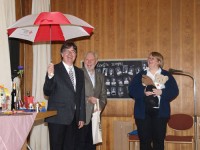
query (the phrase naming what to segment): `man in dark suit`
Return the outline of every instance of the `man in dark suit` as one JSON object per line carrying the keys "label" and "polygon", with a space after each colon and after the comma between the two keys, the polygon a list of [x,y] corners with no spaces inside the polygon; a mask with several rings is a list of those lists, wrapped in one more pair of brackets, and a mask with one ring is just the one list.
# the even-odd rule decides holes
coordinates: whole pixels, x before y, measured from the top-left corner
{"label": "man in dark suit", "polygon": [[77,46],[72,42],[65,42],[61,48],[61,52],[62,60],[61,62],[55,65],[51,63],[48,67],[45,81],[43,89],[46,96],[49,96],[48,105],[48,110],[57,110],[57,115],[46,119],[48,123],[49,132],[50,140],[50,146],[51,150],[74,150],[75,142],[75,137],[77,130],[83,127],[86,118],[85,103],[85,99],[84,74],[82,70],[73,65],[77,55]]}
{"label": "man in dark suit", "polygon": [[87,52],[84,59],[84,68],[83,68],[85,79],[85,92],[86,112],[86,122],[83,128],[81,128],[78,132],[77,140],[75,140],[79,142],[76,145],[76,150],[94,150],[96,149],[96,145],[93,145],[92,132],[92,124],[91,122],[92,114],[94,111],[94,104],[96,104],[98,99],[101,111],[103,110],[107,102],[107,97],[105,83],[103,74],[99,73],[96,70],[95,72],[95,67],[98,61],[98,58],[96,53],[94,52]]}

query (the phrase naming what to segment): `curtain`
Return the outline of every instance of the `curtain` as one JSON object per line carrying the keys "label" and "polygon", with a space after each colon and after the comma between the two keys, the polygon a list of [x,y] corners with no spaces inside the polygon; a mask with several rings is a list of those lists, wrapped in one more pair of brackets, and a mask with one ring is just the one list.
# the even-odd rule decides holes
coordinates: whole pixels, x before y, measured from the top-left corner
{"label": "curtain", "polygon": [[[46,101],[45,102],[47,106],[47,101],[44,96],[43,91],[43,86],[47,69],[47,67],[50,62],[50,45],[48,44],[39,44],[35,43],[33,46],[33,77],[32,94],[34,97],[35,101],[40,102]],[[43,124],[34,126],[31,132],[30,137],[30,146],[32,149],[33,150],[49,150],[49,137],[47,125],[44,122]],[[37,14],[41,12],[48,12],[50,7],[50,0],[32,0],[32,14]]]}
{"label": "curtain", "polygon": [[7,32],[7,27],[14,23],[16,19],[15,16],[15,0],[0,0],[0,15],[1,13],[0,22],[0,54],[1,52],[0,59],[0,66],[1,70],[0,77],[0,85],[4,85],[11,93],[12,87],[11,72],[10,63],[10,59],[9,48]]}

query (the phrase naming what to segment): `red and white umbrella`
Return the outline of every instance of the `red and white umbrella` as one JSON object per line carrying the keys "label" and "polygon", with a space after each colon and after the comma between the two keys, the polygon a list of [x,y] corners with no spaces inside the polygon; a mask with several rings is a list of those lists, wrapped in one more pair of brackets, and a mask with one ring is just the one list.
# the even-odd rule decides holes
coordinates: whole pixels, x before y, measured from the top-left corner
{"label": "red and white umbrella", "polygon": [[12,25],[8,28],[8,33],[9,37],[21,39],[26,40],[33,42],[37,42],[56,41],[64,41],[75,38],[87,36],[90,36],[94,29],[91,25],[81,19],[71,15],[67,14],[63,14],[59,12],[42,12],[38,14],[29,15],[22,18],[17,21]]}

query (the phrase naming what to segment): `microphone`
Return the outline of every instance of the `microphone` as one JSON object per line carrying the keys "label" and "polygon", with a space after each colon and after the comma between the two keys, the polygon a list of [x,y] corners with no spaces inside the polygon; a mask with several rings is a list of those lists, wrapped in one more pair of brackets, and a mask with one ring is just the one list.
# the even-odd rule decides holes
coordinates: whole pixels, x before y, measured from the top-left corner
{"label": "microphone", "polygon": [[180,70],[169,68],[169,72],[172,73],[184,73],[182,72],[184,71]]}

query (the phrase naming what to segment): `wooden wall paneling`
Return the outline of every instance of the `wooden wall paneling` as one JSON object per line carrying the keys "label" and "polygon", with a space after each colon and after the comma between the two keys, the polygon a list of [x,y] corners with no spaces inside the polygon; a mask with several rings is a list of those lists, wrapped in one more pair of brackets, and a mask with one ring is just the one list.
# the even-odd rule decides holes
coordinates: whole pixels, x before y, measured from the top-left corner
{"label": "wooden wall paneling", "polygon": [[[101,146],[102,150],[113,150],[114,148],[114,122],[117,121],[128,121],[132,122],[133,120],[133,118],[131,117],[102,117],[102,128],[103,134],[102,132],[103,136],[103,142]],[[135,128],[134,124],[133,123],[133,128]]]}
{"label": "wooden wall paneling", "polygon": [[52,50],[51,52],[52,58],[52,63],[56,64],[60,62],[61,61],[61,57],[60,53],[61,43],[56,43],[52,42],[51,46]]}
{"label": "wooden wall paneling", "polygon": [[[23,66],[24,66],[24,78],[22,78],[21,89],[22,89],[21,94],[23,99],[23,95],[25,95],[26,91],[26,89],[30,91],[32,90],[32,55],[31,51],[29,54],[29,49],[32,49],[32,45],[31,47],[30,44],[26,44],[26,43],[30,43],[19,39],[20,43],[20,60],[19,64]],[[16,21],[24,16],[31,14],[31,10],[32,2],[31,0],[17,0],[15,1],[16,9]],[[28,54],[30,55],[27,55]]]}
{"label": "wooden wall paneling", "polygon": [[25,74],[24,79],[24,87],[25,85],[24,92],[24,96],[28,90],[29,91],[30,91],[31,96],[32,94],[32,85],[33,69],[33,55],[32,44],[24,44],[24,56],[25,54],[24,61],[25,72],[24,76]]}
{"label": "wooden wall paneling", "polygon": [[[134,2],[134,5],[139,12],[138,13],[139,18],[140,21],[137,30],[137,32],[139,32],[137,43],[141,43],[139,47],[146,47],[150,50],[145,50],[146,48],[141,48],[139,49],[144,49],[137,53],[145,53],[145,57],[147,53],[151,50],[150,49],[148,45],[148,43],[152,43],[147,40],[147,44],[146,46],[145,42],[140,42],[140,41],[145,39],[148,37],[149,40],[153,39],[153,36],[157,35],[158,29],[152,29],[151,33],[152,33],[150,37],[148,34],[150,31],[148,25],[154,24],[158,20],[154,21],[159,17],[154,15],[152,15],[148,13],[152,10],[151,14],[154,14],[160,11],[154,10],[159,8],[156,7],[161,7],[160,10],[162,7],[162,3],[167,3],[165,2],[167,1],[157,1],[160,3],[155,2],[143,1],[139,1],[139,2],[135,0],[135,1],[131,3],[126,1],[128,3],[133,4]],[[106,48],[100,48],[101,51],[100,56],[105,58],[109,57],[110,58],[115,58],[113,54],[113,51],[109,49],[107,45],[112,45],[112,48],[114,44],[110,44],[111,43],[115,43],[115,42],[111,40],[114,38],[107,38],[115,36],[114,32],[110,32],[112,34],[109,34],[110,29],[116,26],[112,25],[109,25],[113,22],[110,18],[113,18],[114,15],[110,17],[109,16],[105,17],[105,15],[93,16],[92,17],[93,13],[89,15],[86,16],[91,16],[91,22],[96,22],[93,20],[97,20],[97,22],[103,21],[101,22],[107,22],[105,23],[98,23],[103,26],[101,27],[103,31],[98,31],[98,27],[96,30],[94,34],[91,39],[92,40],[90,41],[94,43],[95,39],[107,39],[104,41],[112,41],[106,43],[110,43],[105,45],[103,41],[100,45],[96,44],[88,44],[90,42],[88,39],[88,43],[82,42],[85,40],[78,42],[80,43],[84,43],[80,46],[88,45],[87,48],[93,47],[97,48],[101,46]],[[172,43],[172,52],[166,57],[172,57],[171,60],[170,65],[175,65],[180,64],[180,59],[175,56],[180,56],[182,55],[179,44],[181,40],[182,39],[178,36],[181,34],[182,36],[182,33],[179,34],[180,28],[181,26],[179,21],[181,16],[179,12],[183,10],[179,6],[184,2],[182,1],[171,1],[172,13],[172,23],[171,21],[172,27],[172,33],[171,37]],[[87,8],[87,12],[89,13],[93,12],[99,9],[93,9],[93,5],[98,4],[102,6],[103,10],[99,11],[106,12],[108,12],[108,14],[114,14],[113,13],[118,10],[113,9],[115,8],[108,9],[111,7],[113,7],[118,4],[113,4],[113,2],[103,1],[105,2],[99,3],[92,3],[89,6],[90,12]],[[130,18],[134,16],[133,20],[137,20],[135,13],[126,13],[132,16],[130,17],[124,17],[126,18]],[[52,48],[57,50],[54,50],[59,53],[60,52],[56,49],[61,49],[59,44]],[[146,19],[151,15],[152,16],[151,20],[154,20],[149,23],[146,21],[151,19]],[[132,43],[132,37],[134,36],[130,36],[130,38],[125,38],[130,42],[128,43]],[[56,59],[60,60],[60,55],[59,55],[54,55]],[[134,55],[134,57],[139,57],[144,56],[143,54],[138,54],[140,55]],[[128,22],[132,22],[132,21],[126,19],[126,26],[128,26]],[[64,4],[70,4],[71,8],[74,5],[68,1],[69,2]],[[156,44],[150,44],[150,46],[153,45],[161,45],[156,42]],[[127,51],[125,48],[124,52],[128,54],[129,48]],[[132,6],[128,4],[128,6],[124,3],[124,7]],[[164,6],[170,7],[170,4],[166,5],[164,4]],[[133,25],[131,26],[136,26],[137,24],[129,23]],[[101,35],[102,36],[98,35],[98,32],[102,32]],[[150,6],[154,7],[149,10],[148,10]],[[60,3],[55,2],[56,6]],[[59,9],[64,7],[62,7],[60,5]],[[159,35],[163,35],[160,32]],[[127,55],[128,58],[131,55]],[[97,43],[100,41],[98,40],[96,42]],[[73,10],[73,11],[78,12],[78,11]],[[98,19],[98,18],[102,18],[103,19]],[[80,61],[81,55],[79,59]],[[190,56],[190,60],[192,60],[191,58]],[[125,30],[129,31],[128,29]],[[169,61],[168,64],[166,65],[169,65]],[[139,8],[136,7],[139,6]],[[163,11],[164,14],[164,11],[166,8]],[[159,41],[158,38],[157,41]],[[162,41],[165,42],[165,40]],[[66,7],[65,5],[64,8]],[[101,13],[104,14],[106,13]],[[158,27],[161,28],[163,27]],[[131,52],[133,51],[132,49]],[[79,65],[79,61],[78,62]]]}
{"label": "wooden wall paneling", "polygon": [[[16,20],[20,19],[23,15],[22,5],[21,0],[16,0],[15,3],[16,16]],[[19,65],[24,66],[24,60],[25,56],[24,51],[24,46],[23,41],[22,43],[20,39],[19,38],[20,44],[19,59]],[[23,98],[25,86],[25,72],[26,74],[25,69],[24,67],[24,76],[21,80],[21,90],[22,100]]]}
{"label": "wooden wall paneling", "polygon": [[195,36],[195,61],[196,59],[194,66],[195,64],[194,68],[195,72],[194,70],[194,76],[196,80],[197,100],[197,111],[199,116],[200,114],[200,92],[199,94],[200,88],[200,77],[199,79],[200,73],[199,65],[200,63],[200,58],[199,60],[200,56],[200,2],[199,0],[195,0],[195,16],[194,14],[195,20],[194,18],[195,22],[195,32],[194,30]]}
{"label": "wooden wall paneling", "polygon": [[182,18],[181,22],[182,26],[182,39],[183,57],[182,68],[184,68],[189,72],[193,72],[194,70],[193,60],[194,56],[194,37],[194,1],[188,0],[183,0],[182,3]]}
{"label": "wooden wall paneling", "polygon": [[[90,1],[86,0],[87,1],[81,1],[81,3],[83,5],[79,5],[80,3],[77,3],[77,8],[76,13],[77,13],[76,15],[80,18],[87,22],[93,26],[94,26],[92,21],[94,21],[90,18],[92,18],[91,9],[88,8],[91,8],[92,3]],[[82,40],[77,39],[77,43],[79,48],[78,55],[76,63],[76,65],[80,66],[80,61],[84,59],[85,52],[91,50],[92,50],[91,45],[92,45],[90,41],[95,39],[93,38],[94,34],[90,37],[83,37]],[[97,17],[95,18],[100,18],[98,17]],[[96,3],[95,0],[94,2]]]}
{"label": "wooden wall paneling", "polygon": [[[194,73],[194,1],[182,0],[181,7],[182,11],[181,12],[182,16],[181,14],[181,35],[182,43],[181,41],[182,51],[182,64],[181,68],[186,71],[189,72]],[[190,114],[192,111],[192,115],[193,113],[194,105],[192,101],[194,99],[193,96],[193,82],[191,78],[187,77],[183,77],[184,81],[183,79],[182,85],[184,93],[183,102],[189,104],[187,105],[183,105],[183,110],[190,109]]]}
{"label": "wooden wall paneling", "polygon": [[[94,49],[98,51],[99,57],[100,59],[105,58],[106,58],[106,54],[108,58],[111,52],[112,53],[114,48],[111,49],[107,48],[109,44],[109,42],[114,32],[113,23],[113,17],[112,15],[112,19],[110,18],[109,20],[109,16],[114,14],[113,13],[113,7],[108,4],[111,2],[107,1],[101,1],[101,8],[102,8],[100,12],[101,14],[98,19],[98,22],[100,22],[100,26],[98,27],[94,22],[95,31],[93,37],[94,41]],[[96,10],[96,13],[98,13],[98,10]],[[92,9],[94,13],[95,10]],[[98,41],[100,43],[97,45]],[[95,21],[91,18],[93,21],[93,22]],[[114,44],[112,41],[112,45]],[[94,2],[93,7],[95,4]]]}
{"label": "wooden wall paneling", "polygon": [[118,99],[117,101],[117,99],[113,100],[112,99],[108,99],[107,105],[106,106],[102,114],[102,116],[109,117],[129,117],[133,116],[133,110],[134,100],[129,100],[123,99],[125,100],[121,99],[123,100]]}
{"label": "wooden wall paneling", "polygon": [[147,57],[150,52],[156,50],[157,50],[158,44],[157,46],[158,38],[158,30],[157,32],[158,24],[158,16],[157,12],[158,6],[158,1],[152,1],[140,0],[139,3],[139,9],[140,7],[139,13],[140,23],[139,21],[140,31],[140,39],[138,39],[140,43],[139,56],[140,57]]}
{"label": "wooden wall paneling", "polygon": [[[99,38],[101,41],[101,38],[103,42],[102,43],[101,51],[103,55],[102,55],[104,59],[107,59],[116,58],[116,52],[118,48],[116,45],[117,45],[116,37],[117,31],[117,27],[119,23],[120,25],[120,20],[116,20],[117,18],[116,19],[117,14],[115,13],[117,10],[117,4],[116,0],[112,0],[114,1],[106,1],[103,3],[105,8],[104,9],[105,13],[103,14],[102,15],[99,19],[100,22],[102,17],[102,21],[104,21],[105,22],[103,27],[105,27],[101,29],[104,31]],[[100,30],[99,32],[101,32]],[[96,38],[96,35],[95,36]]]}
{"label": "wooden wall paneling", "polygon": [[[171,33],[171,52],[170,56],[171,58],[169,64],[172,67],[170,68],[179,69],[181,68],[181,57],[182,53],[181,48],[181,33],[180,29],[181,25],[180,23],[181,17],[181,7],[180,9],[181,0],[176,0],[178,1],[171,0]],[[182,80],[181,76],[175,75],[174,76],[175,78],[179,87],[179,96],[175,100],[171,102],[171,108],[172,112],[176,113],[180,111],[181,104],[181,100],[182,100],[184,96],[182,94],[182,88],[181,86]]]}
{"label": "wooden wall paneling", "polygon": [[[28,90],[29,91],[30,91],[31,96],[32,94],[32,85],[33,69],[33,52],[32,47],[33,43],[27,41],[23,41],[20,43],[23,43],[22,50],[24,53],[24,65],[25,69],[24,78],[24,96]],[[23,0],[21,1],[22,9],[22,15],[25,16],[31,14],[32,8],[32,0]]]}
{"label": "wooden wall paneling", "polygon": [[52,13],[54,11],[58,11],[63,13],[72,14],[73,16],[72,12],[77,9],[76,4],[77,0],[71,1],[73,0],[51,0],[51,9]]}
{"label": "wooden wall paneling", "polygon": [[161,0],[160,0],[158,4],[158,34],[158,44],[157,50],[161,52],[164,57],[165,65],[164,63],[164,68],[167,69],[169,68],[171,57],[170,59],[171,53],[171,19],[171,1]]}
{"label": "wooden wall paneling", "polygon": [[[114,2],[112,3],[109,1],[107,1],[103,0],[101,4],[101,8],[103,8],[99,13],[101,14],[97,20],[99,25],[97,27],[93,36],[95,42],[94,46],[96,50],[97,48],[99,53],[100,58],[108,59],[114,56],[114,50],[116,47],[116,45],[114,43],[116,39],[115,40],[116,27],[117,22],[115,22],[115,12],[114,14],[116,7],[116,1],[112,1]],[[97,9],[93,10],[97,13],[98,13],[98,10]],[[95,23],[94,26],[96,25]]]}
{"label": "wooden wall paneling", "polygon": [[[139,32],[139,25],[138,8],[139,10],[138,5],[139,4],[138,0],[130,1],[126,0],[125,3],[125,16],[124,14],[125,20],[125,26],[123,32],[127,33],[126,34],[125,38],[124,36],[125,41],[124,45],[124,49],[120,50],[123,51],[124,55],[123,57],[126,58],[134,58],[139,56],[137,56],[138,54],[139,48],[138,46],[139,44],[137,40],[138,40]],[[120,44],[122,44],[121,41]]]}
{"label": "wooden wall paneling", "polygon": [[125,9],[126,11],[126,8],[125,1],[116,1],[116,13],[113,14],[116,14],[115,19],[115,23],[114,25],[116,29],[116,34],[115,38],[116,42],[116,46],[115,48],[117,49],[113,49],[116,55],[114,56],[119,59],[127,57],[125,55],[125,51],[128,51],[126,50],[125,49],[127,32],[127,28],[125,28],[126,24],[124,23],[126,23],[125,18],[126,20],[126,14],[127,16]]}
{"label": "wooden wall paneling", "polygon": [[21,19],[22,13],[22,9],[20,0],[15,0],[15,5],[16,15],[16,19],[17,21],[20,17]]}
{"label": "wooden wall paneling", "polygon": [[133,116],[133,112],[134,100],[130,100],[124,99],[125,100],[120,100],[114,99],[116,100],[108,99],[107,104],[102,114],[102,116],[109,117],[131,117]]}
{"label": "wooden wall paneling", "polygon": [[20,4],[22,9],[19,11],[23,12],[21,13],[23,17],[24,16],[31,14],[32,8],[32,0],[20,0]]}
{"label": "wooden wall paneling", "polygon": [[[86,10],[87,12],[87,16],[86,21],[90,23],[94,28],[94,30],[92,35],[87,43],[88,45],[87,49],[84,49],[84,54],[87,51],[93,51],[97,52],[99,57],[100,57],[101,53],[100,52],[102,41],[98,41],[100,39],[96,39],[98,42],[96,43],[95,41],[95,35],[99,34],[103,34],[102,33],[98,33],[98,28],[102,28],[102,24],[98,24],[100,25],[97,27],[97,22],[99,23],[103,23],[104,22],[100,22],[97,20],[101,17],[98,16],[98,11],[100,15],[101,14],[103,9],[105,9],[102,6],[103,1],[92,1],[88,0],[87,3],[87,5],[89,5]],[[93,18],[97,18],[98,19],[93,19]],[[99,7],[97,6],[95,5],[99,5]],[[97,45],[96,45],[97,43],[99,44]],[[100,31],[102,31],[101,29]],[[97,35],[96,37],[98,37]],[[83,60],[83,57],[82,58]]]}

